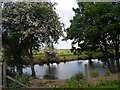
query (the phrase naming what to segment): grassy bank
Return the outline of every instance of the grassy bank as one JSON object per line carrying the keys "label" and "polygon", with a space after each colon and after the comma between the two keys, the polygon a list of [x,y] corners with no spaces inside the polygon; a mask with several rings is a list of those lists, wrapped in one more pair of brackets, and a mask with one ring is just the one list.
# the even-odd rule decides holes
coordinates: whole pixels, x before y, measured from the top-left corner
{"label": "grassy bank", "polygon": [[[106,88],[104,89],[106,90],[106,89],[109,90],[109,88],[115,89],[115,90],[119,87],[120,83],[120,81],[118,79],[118,74],[116,73],[117,74],[112,74],[108,75],[95,77],[88,79],[89,80],[84,79],[84,77],[82,73],[78,73],[76,74],[69,79],[65,80],[56,80],[58,79],[54,80],[44,79],[39,79],[28,76],[30,75],[25,74],[18,76],[20,75],[16,75],[14,78],[24,84],[30,88],[49,88],[53,89],[60,88],[58,89],[63,89],[67,88],[65,89],[71,88],[69,89],[77,88],[75,89],[79,88],[88,89],[86,90],[90,89],[92,90],[96,88],[96,89],[97,90],[97,88]],[[8,84],[8,88],[21,88],[21,86],[14,82],[9,82]]]}
{"label": "grassy bank", "polygon": [[75,76],[74,76],[67,80],[52,80],[38,79],[33,79],[29,80],[31,81],[31,87],[33,88],[37,88],[35,87],[40,88],[61,88],[59,89],[66,88],[106,88],[105,90],[108,88],[118,88],[119,83],[118,80],[118,74],[112,74],[109,76],[105,76],[92,78],[87,81],[83,79],[77,80]]}
{"label": "grassy bank", "polygon": [[[37,79],[36,77],[36,79],[26,74],[24,76],[24,74],[19,76],[19,74],[14,77],[16,79],[26,85],[30,87],[28,88],[56,88],[54,89],[58,88],[62,89],[67,88],[65,89],[70,88],[90,88],[92,89],[90,90],[94,90],[91,88],[113,88],[117,88],[120,83],[118,81],[118,73],[114,74],[113,74],[109,72],[108,72],[103,76],[99,76],[99,73],[98,75],[95,73],[91,73],[92,78],[85,79],[84,74],[82,73],[78,73],[73,76],[69,79],[65,80],[60,80],[54,79],[56,80],[44,79]],[[12,82],[8,84],[8,87],[11,88],[20,88],[21,86],[14,82]]]}
{"label": "grassy bank", "polygon": [[[80,58],[76,55],[72,54],[60,54],[58,55],[56,60],[51,62],[52,63],[53,63],[56,62],[54,63],[65,62],[74,60],[78,60]],[[47,61],[48,63],[47,58],[45,54],[42,54],[38,55],[34,55],[34,63],[39,63],[40,64],[47,63]]]}
{"label": "grassy bank", "polygon": [[[103,56],[102,53],[95,53],[95,51],[92,55],[92,57],[89,57],[88,53],[84,52],[80,55],[78,56],[79,55],[75,55],[68,49],[58,49],[57,52],[57,59],[53,61],[49,62],[52,63],[57,63],[70,61],[77,60],[87,60],[91,58],[93,59],[97,59],[95,58],[99,59]],[[45,51],[36,52],[34,51],[33,55],[34,53],[34,63],[37,64],[47,64],[48,62],[47,57],[44,52]]]}
{"label": "grassy bank", "polygon": [[[73,54],[59,54],[57,59],[54,61],[49,62],[52,63],[56,63],[65,62],[77,60],[89,60],[89,57],[86,55],[85,54],[83,55],[78,56]],[[44,64],[48,63],[47,56],[46,58],[45,54],[40,54],[42,55],[34,55],[34,63],[40,64]],[[94,57],[91,59],[95,59],[99,57]]]}

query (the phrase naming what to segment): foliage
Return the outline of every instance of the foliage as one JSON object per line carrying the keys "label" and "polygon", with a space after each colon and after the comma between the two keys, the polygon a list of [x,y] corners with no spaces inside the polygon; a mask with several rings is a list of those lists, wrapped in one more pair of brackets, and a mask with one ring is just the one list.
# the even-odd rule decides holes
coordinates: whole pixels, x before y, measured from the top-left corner
{"label": "foliage", "polygon": [[[27,86],[30,86],[30,79],[29,81],[30,76],[28,74],[24,74],[20,76],[18,73],[15,77],[15,79]],[[22,86],[20,85],[19,84],[14,82],[10,82],[9,84],[8,82],[8,88],[20,88]]]}
{"label": "foliage", "polygon": [[13,88],[13,89],[17,88],[21,88],[19,87],[21,86],[16,83],[12,82],[8,84],[8,88]]}
{"label": "foliage", "polygon": [[105,75],[106,76],[110,76],[112,74],[110,72],[106,72]]}
{"label": "foliage", "polygon": [[99,88],[118,88],[119,82],[117,80],[109,81],[101,81],[96,83],[98,84],[94,84],[94,85],[89,82],[88,82],[81,80],[79,81],[71,79],[72,80],[69,80],[66,82],[65,83],[63,86],[60,87],[65,88],[89,88],[87,89],[92,88],[90,89]]}
{"label": "foliage", "polygon": [[[94,84],[90,82],[88,82],[84,80],[79,80],[79,81],[72,77],[66,81],[62,86],[57,86],[57,88],[84,88],[85,90],[87,89],[88,90],[88,89],[91,89],[91,90],[96,88],[97,89],[97,88],[115,88],[115,89],[118,88],[119,82],[118,80],[108,80],[108,81],[106,80],[97,81],[97,83],[94,83]],[[85,88],[87,88],[85,89]],[[105,90],[106,90],[106,89]]]}
{"label": "foliage", "polygon": [[[56,49],[58,54],[72,54],[70,50],[71,49]],[[34,50],[33,51],[34,56],[35,55],[40,54],[44,54],[44,50],[38,50],[40,51]]]}
{"label": "foliage", "polygon": [[91,77],[98,77],[99,75],[98,71],[92,71],[91,73]]}
{"label": "foliage", "polygon": [[90,87],[90,83],[89,85],[86,81],[82,80],[78,80],[80,81],[74,79],[70,79],[66,81],[65,84],[61,87],[64,88],[86,88]]}
{"label": "foliage", "polygon": [[70,78],[73,79],[80,81],[78,80],[84,79],[84,74],[80,72],[81,73],[76,73],[75,75]]}
{"label": "foliage", "polygon": [[61,86],[59,87],[62,88],[86,88],[91,86],[91,85],[87,83],[84,79],[84,77],[83,73],[79,72],[81,73],[78,73],[73,76],[69,79]]}
{"label": "foliage", "polygon": [[22,65],[24,62],[23,57],[27,56],[29,59],[31,63],[32,75],[34,76],[35,74],[33,64],[33,54],[32,50],[39,50],[44,44],[48,44],[50,41],[53,45],[53,43],[57,43],[57,42],[61,35],[62,37],[63,35],[63,31],[62,29],[63,25],[59,22],[59,18],[56,12],[53,4],[48,2],[31,3],[27,2],[14,2],[16,3],[10,2],[6,2],[8,3],[4,3],[4,5],[2,15],[2,26],[3,30],[2,35],[3,33],[3,38],[4,58],[7,62],[12,61],[14,62],[12,63],[10,62],[9,64],[14,64]]}
{"label": "foliage", "polygon": [[112,87],[113,88],[117,88],[119,84],[119,81],[118,80],[114,80],[112,81],[100,81],[96,86],[97,88],[101,87],[99,88],[108,88]]}
{"label": "foliage", "polygon": [[[119,28],[120,30],[120,22],[119,24],[120,16],[120,6],[119,2],[113,2],[115,3],[109,2],[110,3],[103,2],[105,3],[95,2],[78,2],[78,8],[74,9],[73,7],[73,11],[75,12],[75,17],[74,15],[73,20],[70,21],[71,23],[70,27],[67,30],[67,38],[73,40],[72,44],[72,48],[71,50],[74,54],[78,54],[78,55],[82,54],[83,51],[86,51],[89,57],[92,57],[93,53],[94,52],[98,53],[101,52],[103,56],[104,57],[106,58],[111,57],[116,59],[118,67],[119,67],[119,57],[120,33]],[[78,46],[79,47],[75,47],[76,43]]]}

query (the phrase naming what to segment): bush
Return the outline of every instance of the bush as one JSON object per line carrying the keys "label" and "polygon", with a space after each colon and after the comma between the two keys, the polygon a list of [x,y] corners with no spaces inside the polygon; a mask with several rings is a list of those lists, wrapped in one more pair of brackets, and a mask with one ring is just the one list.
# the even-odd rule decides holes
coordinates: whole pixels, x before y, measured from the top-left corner
{"label": "bush", "polygon": [[104,76],[110,76],[112,74],[110,72],[106,72]]}
{"label": "bush", "polygon": [[88,87],[91,85],[87,85],[89,84],[84,80],[83,81],[84,77],[83,73],[79,72],[81,73],[77,73],[65,82],[60,88],[82,88],[85,87],[83,88]]}
{"label": "bush", "polygon": [[114,88],[118,87],[118,83],[119,85],[118,80],[114,80],[110,81],[102,81],[95,86],[97,87],[100,88],[98,87],[103,88]]}
{"label": "bush", "polygon": [[[18,73],[15,77],[15,79],[27,86],[30,86],[30,79],[29,81],[30,76],[28,74],[24,74],[20,76]],[[17,83],[15,82],[10,82],[9,84],[8,82],[8,88],[20,88],[22,86]]]}
{"label": "bush", "polygon": [[20,88],[20,85],[16,84],[18,83],[12,82],[8,84],[8,88],[14,88],[15,89]]}
{"label": "bush", "polygon": [[91,77],[98,77],[99,74],[98,71],[95,71],[91,72]]}
{"label": "bush", "polygon": [[[52,88],[57,88],[66,89],[67,90],[69,88],[87,88],[84,90],[88,90],[88,89],[92,90],[92,88],[95,90],[98,88],[105,88],[105,89],[106,90],[106,88],[113,88],[117,88],[120,82],[120,81],[116,80],[111,80],[107,81],[105,80],[97,81],[97,83],[94,83],[94,84],[90,82],[83,80],[84,79],[78,80],[75,78],[76,74],[75,75],[66,81],[64,82],[65,83],[60,86],[58,85],[59,86],[55,86]],[[96,76],[96,74],[93,75]],[[97,74],[98,76],[98,71]],[[95,70],[94,72],[96,72]]]}
{"label": "bush", "polygon": [[81,73],[76,73],[73,77],[72,75],[71,80],[72,78],[79,81],[79,80],[84,79],[84,77],[83,73],[79,72]]}

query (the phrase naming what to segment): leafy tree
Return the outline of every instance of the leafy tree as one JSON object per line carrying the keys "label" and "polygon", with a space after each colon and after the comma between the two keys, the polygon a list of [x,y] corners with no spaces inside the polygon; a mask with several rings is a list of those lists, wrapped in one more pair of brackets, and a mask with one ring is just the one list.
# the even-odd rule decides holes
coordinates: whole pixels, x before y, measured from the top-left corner
{"label": "leafy tree", "polygon": [[[5,38],[3,38],[4,44],[8,46],[8,48],[7,49],[5,45],[5,48],[9,54],[11,50],[12,49],[13,52],[15,52],[15,53],[11,53],[13,57],[14,55],[15,57],[18,52],[19,54],[17,58],[14,58],[14,61],[18,61],[17,59],[21,59],[19,58],[23,56],[22,55],[28,56],[30,60],[31,64],[32,72],[33,77],[35,75],[34,68],[33,59],[34,61],[32,50],[34,49],[39,50],[40,46],[42,46],[44,42],[49,43],[49,42],[56,43],[58,42],[56,41],[60,38],[59,37],[63,35],[62,30],[62,25],[59,21],[59,17],[58,16],[54,10],[55,9],[53,4],[51,3],[46,2],[32,3],[23,3],[18,2],[20,3],[5,3],[3,10],[3,14],[2,12],[3,18],[3,29],[5,30],[3,33]],[[8,42],[7,39],[9,40],[9,43],[6,42]],[[12,37],[12,39],[9,38]],[[11,44],[11,45],[9,44],[10,42]],[[13,40],[16,39],[15,41]],[[6,35],[5,33],[6,31]],[[8,49],[9,47],[10,49]],[[12,45],[13,44],[15,45]],[[13,46],[15,47],[12,47]],[[10,54],[9,55],[11,56]],[[19,63],[18,64],[19,66]]]}
{"label": "leafy tree", "polygon": [[[72,10],[75,12],[75,15],[71,21],[71,24],[69,29],[68,27],[67,34],[68,34],[67,37],[69,39],[73,39],[72,46],[72,51],[75,53],[82,53],[83,51],[92,52],[92,51],[97,52],[102,52],[107,61],[108,57],[110,57],[112,54],[112,57],[115,56],[117,62],[118,68],[119,66],[119,55],[118,57],[120,42],[120,37],[119,39],[120,34],[119,29],[120,29],[119,25],[120,15],[119,11],[120,9],[120,4],[118,3],[98,3],[94,2],[80,3],[79,1],[78,6],[78,8]],[[74,47],[75,44],[78,44],[78,48]]]}

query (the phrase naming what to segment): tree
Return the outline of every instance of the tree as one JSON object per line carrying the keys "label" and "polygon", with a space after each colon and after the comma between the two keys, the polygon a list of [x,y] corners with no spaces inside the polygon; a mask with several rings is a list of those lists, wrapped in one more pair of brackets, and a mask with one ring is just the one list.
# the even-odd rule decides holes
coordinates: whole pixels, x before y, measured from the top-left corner
{"label": "tree", "polygon": [[[62,30],[62,25],[59,21],[59,20],[58,16],[54,10],[54,5],[51,3],[46,2],[32,3],[25,3],[21,2],[23,3],[6,3],[4,8],[3,11],[3,27],[5,31],[3,34],[6,32],[8,33],[4,36],[7,37],[5,41],[6,41],[8,38],[13,45],[13,42],[18,50],[23,50],[19,53],[22,55],[19,55],[18,59],[24,55],[29,57],[31,63],[32,75],[33,76],[35,76],[34,67],[33,59],[34,61],[32,50],[35,49],[39,50],[39,48],[44,42],[50,43],[48,42],[57,43],[58,38],[63,35]],[[13,37],[13,39],[17,39],[17,42],[14,42],[14,40],[10,40],[9,37]],[[13,47],[10,47],[10,44],[4,43],[11,49],[13,49]],[[10,53],[14,56],[15,56],[16,53]],[[18,61],[15,59],[14,57],[15,61]],[[18,35],[17,36],[17,37],[14,36]],[[23,51],[24,53],[24,54],[22,53]],[[7,50],[8,52],[8,49]]]}
{"label": "tree", "polygon": [[[1,26],[2,22],[0,20],[0,89],[2,89],[1,85],[2,87],[2,82],[3,78],[2,80],[3,76],[1,75],[3,74],[2,70],[3,72],[2,63],[3,59],[2,58],[2,37],[1,28],[2,30]],[[0,13],[2,12],[2,8],[1,10],[2,6],[2,3],[0,1]],[[3,18],[1,16],[0,14],[0,18]]]}
{"label": "tree", "polygon": [[[117,63],[118,68],[119,66],[119,59],[118,55],[119,49],[118,47],[120,46],[120,40],[119,35],[120,37],[120,32],[118,31],[120,27],[119,28],[120,13],[119,15],[120,4],[118,3],[100,3],[96,2],[92,3],[80,3],[79,1],[78,6],[78,8],[77,9],[73,9],[75,13],[73,20],[71,20],[71,24],[69,29],[68,27],[68,39],[73,39],[72,47],[73,45],[72,51],[76,53],[77,51],[77,53],[85,51],[90,51],[88,52],[97,51],[102,52],[104,56],[104,59],[105,57],[107,62],[109,57],[113,54],[115,56]],[[75,43],[76,45],[77,43],[79,48],[74,47]]]}

